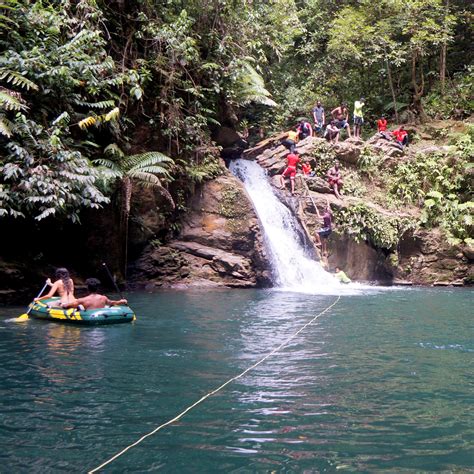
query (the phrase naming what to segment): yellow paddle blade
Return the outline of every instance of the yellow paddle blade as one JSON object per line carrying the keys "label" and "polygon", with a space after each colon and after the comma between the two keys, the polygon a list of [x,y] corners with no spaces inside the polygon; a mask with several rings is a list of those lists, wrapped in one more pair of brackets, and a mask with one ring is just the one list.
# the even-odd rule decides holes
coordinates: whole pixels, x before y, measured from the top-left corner
{"label": "yellow paddle blade", "polygon": [[21,315],[15,320],[18,322],[20,322],[25,321],[29,319],[29,315],[25,313]]}

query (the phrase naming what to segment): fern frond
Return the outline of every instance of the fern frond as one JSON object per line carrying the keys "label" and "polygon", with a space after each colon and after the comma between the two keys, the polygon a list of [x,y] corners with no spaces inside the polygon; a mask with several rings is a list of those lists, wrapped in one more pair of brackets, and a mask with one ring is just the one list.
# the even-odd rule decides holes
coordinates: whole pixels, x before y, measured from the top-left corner
{"label": "fern frond", "polygon": [[1,107],[7,110],[13,110],[17,111],[28,108],[23,104],[21,103],[20,99],[14,97],[9,93],[7,89],[3,89],[5,90],[0,90],[0,107]]}
{"label": "fern frond", "polygon": [[104,153],[107,155],[115,156],[121,158],[125,156],[123,152],[120,147],[116,144],[115,143],[111,143],[104,149]]}
{"label": "fern frond", "polygon": [[4,80],[4,81],[13,85],[18,86],[24,89],[28,90],[32,89],[37,91],[39,89],[37,85],[32,81],[25,77],[21,74],[17,72],[6,69],[0,69],[0,80]]}
{"label": "fern frond", "polygon": [[118,175],[116,176],[120,176],[124,175],[120,167],[114,161],[103,158],[101,158],[93,160],[93,164],[99,166],[106,168],[112,171]]}
{"label": "fern frond", "polygon": [[131,178],[138,180],[142,186],[161,187],[162,185],[160,179],[155,175],[147,172],[137,171],[133,170],[126,174]]}
{"label": "fern frond", "polygon": [[124,167],[127,169],[131,169],[139,165],[144,166],[151,166],[156,165],[161,163],[165,163],[174,164],[174,160],[160,152],[153,151],[151,152],[145,152],[145,153],[128,156],[123,162]]}
{"label": "fern frond", "polygon": [[96,124],[97,120],[95,117],[89,116],[85,118],[78,122],[78,124],[81,129],[85,129],[95,124]]}
{"label": "fern frond", "polygon": [[74,102],[77,105],[89,108],[96,109],[103,109],[107,108],[112,107],[116,104],[114,100],[107,100],[96,102],[88,102],[82,101],[78,99],[75,99]]}
{"label": "fern frond", "polygon": [[12,136],[13,123],[8,120],[5,116],[1,115],[0,116],[0,134],[1,134],[9,138]]}

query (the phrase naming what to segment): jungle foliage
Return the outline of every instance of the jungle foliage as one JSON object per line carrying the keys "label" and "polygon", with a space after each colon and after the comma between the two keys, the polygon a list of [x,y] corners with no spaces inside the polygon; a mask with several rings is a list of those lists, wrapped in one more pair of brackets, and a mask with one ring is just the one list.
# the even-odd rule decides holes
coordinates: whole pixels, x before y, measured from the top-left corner
{"label": "jungle foliage", "polygon": [[[130,159],[152,151],[170,159],[156,174],[150,161],[142,171],[157,176],[160,191],[168,189],[178,210],[184,209],[185,195],[197,183],[221,173],[217,149],[211,138],[219,125],[273,131],[293,123],[298,116],[307,115],[315,100],[321,99],[327,110],[343,99],[350,103],[364,94],[367,100],[367,118],[383,112],[422,120],[427,114],[443,117],[472,112],[472,70],[471,63],[472,4],[464,0],[398,0],[362,1],[296,0],[111,0],[0,0],[0,157],[0,216],[44,218],[54,216],[78,220],[81,209],[106,205],[114,191],[133,181],[149,175],[135,175]],[[432,211],[440,206],[438,196],[431,194],[425,220],[435,225],[438,221]],[[424,170],[408,169],[408,176]]]}

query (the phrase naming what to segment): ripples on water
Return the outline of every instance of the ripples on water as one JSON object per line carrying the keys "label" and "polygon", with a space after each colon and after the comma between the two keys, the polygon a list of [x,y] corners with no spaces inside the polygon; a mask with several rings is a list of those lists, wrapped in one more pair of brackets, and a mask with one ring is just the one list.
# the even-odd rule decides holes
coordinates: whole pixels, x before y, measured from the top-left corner
{"label": "ripples on water", "polygon": [[[381,291],[371,288],[341,297],[341,301],[276,355],[196,408],[177,424],[166,428],[113,463],[108,472],[146,472],[160,469],[167,472],[330,471],[392,471],[467,470],[473,467],[474,422],[472,416],[473,387],[472,368],[473,339],[472,292],[459,290],[401,290]],[[235,291],[170,292],[131,295],[130,300],[139,317],[136,324],[99,328],[84,328],[34,321],[19,325],[5,320],[23,312],[23,307],[0,310],[0,410],[0,472],[83,472],[97,465],[162,422],[167,421],[204,394],[239,373],[272,350],[335,300],[335,296],[319,296],[273,291]]]}

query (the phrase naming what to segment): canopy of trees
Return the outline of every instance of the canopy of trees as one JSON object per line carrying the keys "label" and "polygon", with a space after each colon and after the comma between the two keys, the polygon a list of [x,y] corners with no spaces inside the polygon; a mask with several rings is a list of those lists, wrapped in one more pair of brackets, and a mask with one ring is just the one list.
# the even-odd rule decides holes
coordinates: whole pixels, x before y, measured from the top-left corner
{"label": "canopy of trees", "polygon": [[293,122],[299,115],[306,115],[317,98],[330,107],[342,99],[350,102],[364,95],[368,101],[368,114],[387,113],[424,121],[430,114],[444,117],[472,110],[472,82],[474,71],[471,65],[472,2],[459,0],[339,0],[113,0],[0,0],[0,175],[0,216],[33,217],[39,221],[49,216],[64,216],[77,221],[81,208],[101,206],[109,201],[111,192],[121,186],[124,174],[110,173],[110,169],[129,169],[121,160],[151,150],[173,158],[159,178],[162,189],[173,181],[174,199],[196,182],[220,173],[211,134],[219,125],[261,127],[270,132]]}

